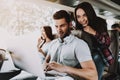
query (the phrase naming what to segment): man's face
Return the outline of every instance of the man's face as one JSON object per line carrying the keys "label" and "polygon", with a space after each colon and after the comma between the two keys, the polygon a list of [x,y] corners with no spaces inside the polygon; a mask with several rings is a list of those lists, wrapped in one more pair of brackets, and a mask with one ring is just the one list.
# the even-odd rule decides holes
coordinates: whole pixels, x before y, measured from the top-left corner
{"label": "man's face", "polygon": [[65,18],[63,18],[54,20],[55,22],[55,26],[59,37],[63,39],[65,37],[69,35],[70,31],[69,27],[69,23],[66,22]]}

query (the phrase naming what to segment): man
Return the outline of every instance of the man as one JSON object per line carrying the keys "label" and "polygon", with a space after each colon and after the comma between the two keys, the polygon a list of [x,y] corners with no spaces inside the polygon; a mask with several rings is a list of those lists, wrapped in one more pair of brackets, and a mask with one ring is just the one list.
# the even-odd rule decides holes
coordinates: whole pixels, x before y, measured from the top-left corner
{"label": "man", "polygon": [[89,80],[98,80],[98,78],[96,68],[91,56],[90,51],[87,44],[82,40],[72,35],[71,36],[70,28],[71,22],[70,15],[64,10],[59,10],[61,11],[57,11],[53,16],[53,20],[54,18],[55,25],[59,38],[52,41],[51,44],[50,49],[49,47],[48,54],[49,54],[46,58],[46,62],[50,61],[51,62],[46,64],[46,70],[54,70],[62,73],[66,73],[69,74],[65,77],[60,79],[63,80],[63,79],[66,80],[68,79],[71,80],[75,79],[76,80],[84,80],[82,79]]}

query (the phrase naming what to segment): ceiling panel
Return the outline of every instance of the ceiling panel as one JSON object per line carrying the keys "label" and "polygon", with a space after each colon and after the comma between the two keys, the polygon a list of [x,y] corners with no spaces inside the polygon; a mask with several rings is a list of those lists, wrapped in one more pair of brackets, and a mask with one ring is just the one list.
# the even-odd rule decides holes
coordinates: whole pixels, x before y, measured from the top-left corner
{"label": "ceiling panel", "polygon": [[108,18],[111,18],[112,17],[120,20],[120,0],[46,0],[49,1],[54,2],[60,4],[68,6],[75,8],[77,4],[78,5],[80,3],[86,1],[84,2],[89,2],[90,3],[95,7],[97,7],[94,9],[99,9],[96,11],[99,11],[98,14],[105,16]]}

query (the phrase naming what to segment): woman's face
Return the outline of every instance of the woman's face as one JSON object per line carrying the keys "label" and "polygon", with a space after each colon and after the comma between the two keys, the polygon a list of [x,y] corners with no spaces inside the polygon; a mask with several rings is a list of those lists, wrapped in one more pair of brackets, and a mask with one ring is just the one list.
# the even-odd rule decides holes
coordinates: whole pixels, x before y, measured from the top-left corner
{"label": "woman's face", "polygon": [[86,14],[84,10],[80,8],[78,10],[77,8],[76,15],[77,20],[83,27],[84,25],[84,27],[88,25],[88,19]]}

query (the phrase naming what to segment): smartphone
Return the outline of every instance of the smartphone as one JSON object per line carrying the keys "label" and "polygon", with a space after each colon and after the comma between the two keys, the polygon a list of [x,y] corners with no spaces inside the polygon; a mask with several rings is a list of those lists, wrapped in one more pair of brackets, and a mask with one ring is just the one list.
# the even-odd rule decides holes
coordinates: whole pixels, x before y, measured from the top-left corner
{"label": "smartphone", "polygon": [[45,42],[46,41],[42,36],[41,38],[41,44],[40,42],[39,48],[41,48]]}

